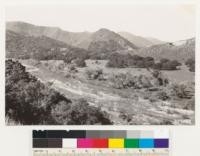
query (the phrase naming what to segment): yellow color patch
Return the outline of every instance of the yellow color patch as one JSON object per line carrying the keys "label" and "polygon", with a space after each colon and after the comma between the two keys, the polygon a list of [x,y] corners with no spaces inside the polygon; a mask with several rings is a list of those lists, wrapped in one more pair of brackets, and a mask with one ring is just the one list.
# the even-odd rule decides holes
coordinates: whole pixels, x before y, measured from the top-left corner
{"label": "yellow color patch", "polygon": [[124,148],[124,139],[109,139],[109,140],[108,144],[109,148]]}

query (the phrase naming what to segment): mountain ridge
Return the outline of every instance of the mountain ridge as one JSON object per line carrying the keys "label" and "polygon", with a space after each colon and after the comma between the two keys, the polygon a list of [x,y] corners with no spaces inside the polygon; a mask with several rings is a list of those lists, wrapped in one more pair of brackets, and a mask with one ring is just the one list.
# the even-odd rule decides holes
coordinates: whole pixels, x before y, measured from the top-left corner
{"label": "mountain ridge", "polygon": [[[37,36],[44,35],[51,38],[58,40],[77,47],[87,49],[95,37],[94,37],[97,32],[101,32],[103,29],[105,32],[105,28],[102,28],[98,30],[95,32],[90,32],[86,31],[82,32],[72,32],[64,30],[58,27],[40,26],[39,26],[25,22],[19,21],[8,21],[10,22],[6,22],[6,29],[11,30],[18,33],[25,35],[33,36]],[[135,43],[123,36],[119,33],[111,31],[113,33],[120,35],[123,39],[127,40],[133,44],[134,46],[132,47],[141,47],[140,43]],[[143,40],[146,40],[144,37]]]}
{"label": "mountain ridge", "polygon": [[[111,53],[116,52],[123,54],[129,53],[144,56],[149,56],[153,57],[158,60],[162,58],[173,59],[177,59],[182,61],[188,58],[195,58],[195,38],[188,39],[175,42],[166,42],[159,44],[155,44],[155,42],[161,42],[156,39],[152,38],[154,45],[150,42],[144,38],[136,36],[136,44],[134,44],[127,39],[123,37],[119,34],[106,28],[102,28],[97,31],[93,33],[88,32],[78,33],[64,31],[57,27],[36,26],[28,23],[22,22],[7,22],[6,26],[7,32],[12,31],[5,36],[11,35],[15,38],[18,33],[17,38],[19,37],[19,41],[16,39],[12,39],[13,43],[6,40],[6,47],[8,51],[13,48],[18,48],[19,51],[24,49],[28,50],[36,48],[37,49],[39,44],[41,49],[49,49],[46,47],[51,47],[50,43],[56,47],[58,45],[66,46],[68,50],[69,49],[79,49],[77,51],[82,51],[90,53],[92,59],[105,59],[109,57]],[[35,39],[36,37],[41,43],[36,42]],[[30,45],[26,44],[30,41]],[[67,43],[63,42],[67,40]],[[45,45],[41,45],[42,42]]]}

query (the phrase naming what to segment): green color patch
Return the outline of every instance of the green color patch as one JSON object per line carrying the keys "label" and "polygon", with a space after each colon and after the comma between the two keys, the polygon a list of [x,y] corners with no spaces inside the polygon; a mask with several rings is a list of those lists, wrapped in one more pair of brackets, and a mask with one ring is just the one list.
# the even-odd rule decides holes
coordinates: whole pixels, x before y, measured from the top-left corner
{"label": "green color patch", "polygon": [[124,147],[127,148],[139,148],[139,139],[125,139],[124,143]]}

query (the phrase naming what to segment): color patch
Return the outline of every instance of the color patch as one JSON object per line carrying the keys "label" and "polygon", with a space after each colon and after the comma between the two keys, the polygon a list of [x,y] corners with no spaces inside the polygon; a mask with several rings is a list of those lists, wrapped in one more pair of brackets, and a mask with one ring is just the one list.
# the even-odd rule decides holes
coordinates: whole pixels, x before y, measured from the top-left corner
{"label": "color patch", "polygon": [[140,131],[138,130],[134,130],[136,131],[127,131],[126,138],[136,139],[140,138]]}
{"label": "color patch", "polygon": [[94,139],[92,140],[93,142],[93,148],[108,148],[108,139]]}
{"label": "color patch", "polygon": [[124,142],[124,147],[127,148],[139,148],[139,139],[125,139]]}
{"label": "color patch", "polygon": [[124,148],[124,139],[109,139],[108,146],[110,148]]}
{"label": "color patch", "polygon": [[154,148],[154,139],[139,139],[139,148]]}
{"label": "color patch", "polygon": [[167,139],[156,139],[155,138],[154,143],[155,148],[169,148],[169,140]]}
{"label": "color patch", "polygon": [[47,133],[47,132],[45,129],[44,131],[40,130],[36,131],[37,130],[33,130],[32,137],[35,138],[48,138]]}
{"label": "color patch", "polygon": [[63,139],[62,142],[63,142],[62,145],[63,143],[63,148],[77,148],[77,139]]}
{"label": "color patch", "polygon": [[126,138],[126,131],[122,131],[118,130],[117,131],[113,131],[113,137],[116,138]]}
{"label": "color patch", "polygon": [[86,132],[86,138],[100,138],[100,135],[101,131],[95,130],[89,130],[87,131]]}
{"label": "color patch", "polygon": [[48,139],[48,148],[62,148],[62,139],[60,138],[58,139]]}
{"label": "color patch", "polygon": [[33,139],[33,148],[48,148],[48,139]]}
{"label": "color patch", "polygon": [[78,139],[77,142],[77,147],[80,148],[92,148],[93,147],[93,143],[92,139]]}
{"label": "color patch", "polygon": [[142,138],[147,139],[148,138],[149,139],[154,138],[154,132],[152,131],[141,131],[140,133],[140,137],[138,138]]}
{"label": "color patch", "polygon": [[99,138],[114,138],[114,131],[110,130],[103,130],[105,131],[101,131],[99,135]]}
{"label": "color patch", "polygon": [[169,138],[169,132],[165,130],[155,130],[154,133],[154,138],[158,139]]}

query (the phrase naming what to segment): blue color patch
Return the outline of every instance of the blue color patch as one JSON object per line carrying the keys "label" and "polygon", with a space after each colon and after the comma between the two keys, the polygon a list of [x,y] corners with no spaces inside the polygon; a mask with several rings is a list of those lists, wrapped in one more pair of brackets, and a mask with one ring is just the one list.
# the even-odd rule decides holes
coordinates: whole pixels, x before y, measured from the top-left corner
{"label": "blue color patch", "polygon": [[139,148],[154,148],[154,139],[139,139]]}

